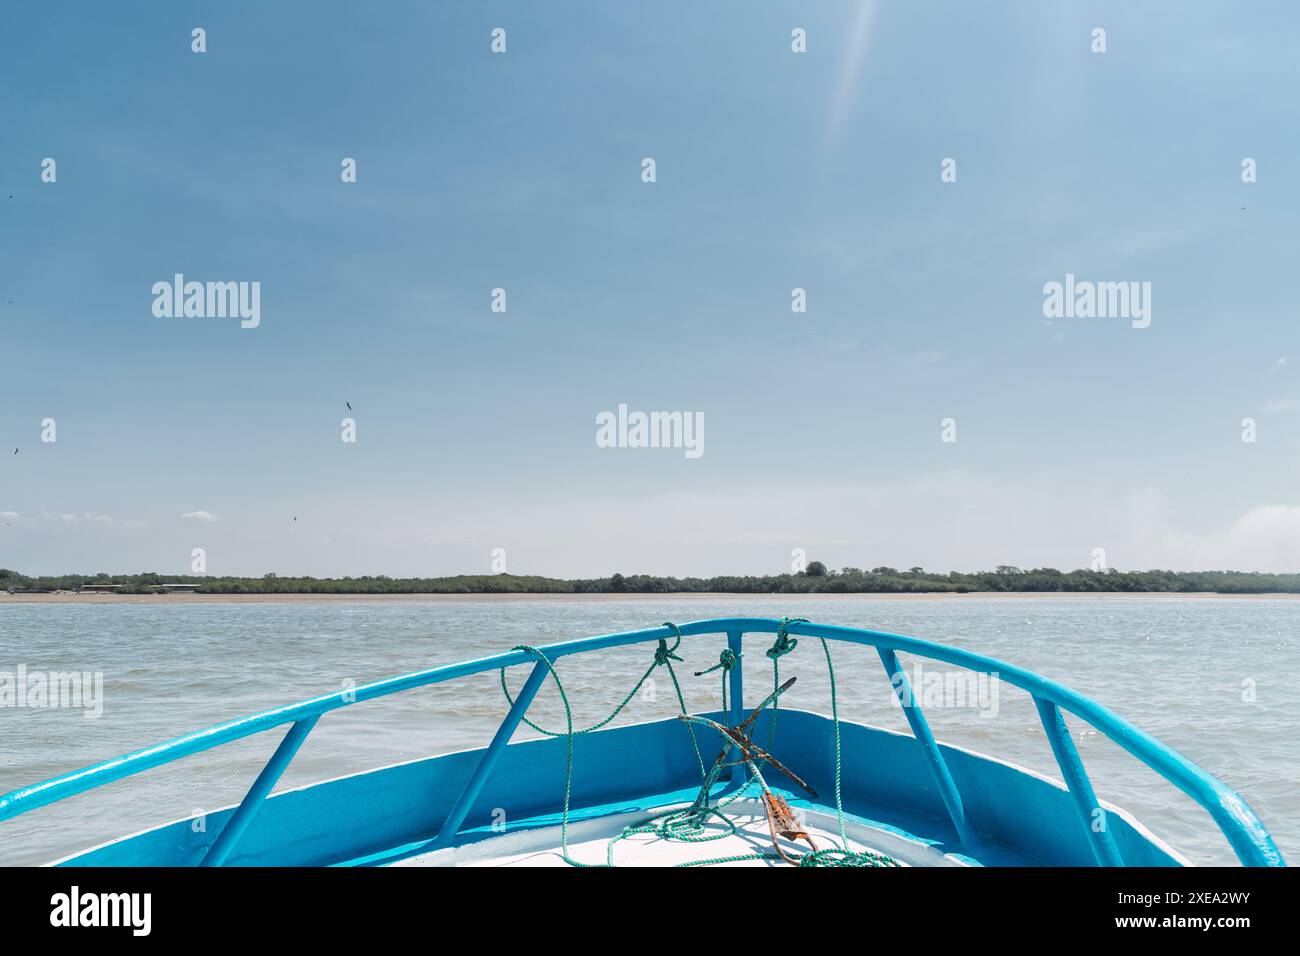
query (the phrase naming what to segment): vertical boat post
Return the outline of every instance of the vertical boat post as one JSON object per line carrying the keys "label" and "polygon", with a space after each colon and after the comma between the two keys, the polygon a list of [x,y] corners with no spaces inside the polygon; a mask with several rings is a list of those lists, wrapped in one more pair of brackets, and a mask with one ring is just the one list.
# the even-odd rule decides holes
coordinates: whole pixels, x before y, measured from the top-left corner
{"label": "vertical boat post", "polygon": [[877,646],[877,651],[892,685],[897,681],[895,689],[911,729],[926,758],[932,775],[961,843],[969,848],[975,845],[975,836],[966,819],[963,801],[920,706],[916,703],[911,685],[901,668],[894,649]]}
{"label": "vertical boat post", "polygon": [[549,671],[546,661],[538,661],[533,669],[476,767],[431,844],[444,845],[454,839],[460,827],[491,773]]}
{"label": "vertical boat post", "polygon": [[[730,714],[726,716],[732,727],[738,726],[744,719],[743,690],[743,674],[742,643],[743,632],[729,631],[727,635],[728,647],[736,658],[736,664],[728,670]],[[739,761],[732,769],[731,780],[732,784],[738,786],[744,784],[746,776],[745,767]]]}
{"label": "vertical boat post", "polygon": [[[1106,823],[1105,811],[1101,809],[1081,759],[1071,739],[1062,714],[1056,704],[1035,695],[1034,701],[1057,762],[1076,807],[1098,865],[1119,867],[1124,865],[1122,857]],[[1096,814],[1100,814],[1100,830],[1098,826]]]}
{"label": "vertical boat post", "polygon": [[259,810],[264,800],[285,770],[320,717],[319,713],[301,719],[293,723],[235,811],[205,854],[199,865],[205,867],[221,866],[229,856],[236,844]]}

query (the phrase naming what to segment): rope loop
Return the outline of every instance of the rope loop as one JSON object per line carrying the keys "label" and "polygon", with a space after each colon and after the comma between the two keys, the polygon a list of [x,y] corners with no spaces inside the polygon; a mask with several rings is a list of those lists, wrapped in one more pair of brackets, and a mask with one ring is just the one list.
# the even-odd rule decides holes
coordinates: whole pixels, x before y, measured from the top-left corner
{"label": "rope loop", "polygon": [[669,648],[664,637],[660,639],[654,657],[656,666],[667,665],[669,660],[683,661],[675,652],[682,642],[682,636],[679,628],[673,622],[664,622],[663,626],[671,628],[676,638],[674,645]]}
{"label": "rope loop", "polygon": [[809,623],[808,619],[802,618],[797,618],[783,617],[779,623],[776,633],[778,643],[789,640],[787,632],[789,625],[796,623]]}
{"label": "rope loop", "polygon": [[765,652],[766,656],[774,661],[783,656],[793,651],[797,646],[798,640],[783,633],[778,633],[777,637],[773,645]]}
{"label": "rope loop", "polygon": [[656,666],[662,666],[667,664],[669,660],[682,661],[680,657],[673,653],[674,648],[669,648],[666,643],[666,640],[661,638],[654,655],[654,659]]}
{"label": "rope loop", "polygon": [[511,651],[520,651],[538,659],[540,663],[544,663],[548,668],[548,670],[553,670],[552,663],[540,649],[534,646],[525,644],[512,646]]}
{"label": "rope loop", "polygon": [[703,671],[694,672],[694,676],[702,676],[718,670],[728,671],[735,667],[740,660],[740,656],[736,654],[728,647],[721,650],[718,664],[715,665]]}

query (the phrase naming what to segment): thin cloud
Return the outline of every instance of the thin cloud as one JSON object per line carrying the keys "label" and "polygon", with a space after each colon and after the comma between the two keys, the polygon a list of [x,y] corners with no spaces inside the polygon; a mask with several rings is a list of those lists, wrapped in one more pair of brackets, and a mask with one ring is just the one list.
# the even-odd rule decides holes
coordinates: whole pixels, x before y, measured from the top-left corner
{"label": "thin cloud", "polygon": [[863,0],[858,7],[853,25],[850,30],[849,41],[839,79],[838,86],[834,94],[830,116],[829,136],[833,139],[837,137],[844,126],[859,88],[859,76],[861,68],[867,58],[875,7],[875,0]]}
{"label": "thin cloud", "polygon": [[207,522],[215,522],[219,520],[216,515],[205,510],[196,510],[179,514],[180,519]]}
{"label": "thin cloud", "polygon": [[57,515],[58,519],[66,526],[108,526],[114,524],[114,520],[111,516],[91,514],[87,512],[79,516],[75,514],[67,513]]}

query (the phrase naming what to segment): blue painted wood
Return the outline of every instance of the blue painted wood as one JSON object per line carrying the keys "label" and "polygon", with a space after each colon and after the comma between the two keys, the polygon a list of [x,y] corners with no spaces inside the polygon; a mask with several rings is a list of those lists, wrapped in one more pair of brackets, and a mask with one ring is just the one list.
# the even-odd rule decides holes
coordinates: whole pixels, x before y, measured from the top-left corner
{"label": "blue painted wood", "polygon": [[895,651],[878,647],[878,652],[886,673],[903,707],[906,718],[928,764],[932,777],[960,841],[964,847],[973,848],[976,844],[976,837],[967,820],[962,798],[920,706],[916,701],[909,681],[900,666]]}
{"label": "blue painted wood", "polygon": [[[744,719],[743,666],[742,652],[743,648],[743,634],[738,631],[730,631],[727,635],[728,646],[738,663],[728,671],[730,712],[727,719],[732,727],[738,726]],[[745,783],[746,775],[743,767],[738,763],[732,768],[731,783],[737,787]]]}
{"label": "blue painted wood", "polygon": [[[1072,741],[1060,710],[1055,704],[1035,697],[1036,707],[1061,772],[1075,802],[1080,820],[1087,834],[1099,865],[1116,867],[1125,865],[1110,831],[1105,812],[1100,806],[1080,757]],[[1101,813],[1102,825],[1099,830],[1095,825],[1094,813]]]}
{"label": "blue painted wood", "polygon": [[[446,816],[486,749],[482,748],[385,767],[269,796],[230,860],[245,867],[384,863],[420,852]],[[945,760],[963,796],[968,818],[988,839],[971,856],[982,865],[1092,866],[1095,862],[1087,839],[1077,825],[1073,798],[1063,785],[1004,762],[942,743]],[[676,702],[660,698],[665,719],[611,728],[583,737],[573,779],[573,821],[638,810],[646,812],[691,801],[699,787],[699,769],[680,721],[669,716]],[[951,842],[951,825],[913,735],[841,721],[844,795],[850,820],[868,820],[925,842]],[[506,748],[466,819],[482,826],[461,826],[459,846],[498,836],[488,824],[492,807],[510,807],[510,832],[557,824],[564,793],[565,739],[515,741]],[[75,856],[64,865],[188,866],[198,862],[232,808],[210,812],[206,834],[183,819]],[[833,812],[833,725],[828,717],[788,707],[780,713],[782,756],[823,795],[819,804],[792,793],[793,805]],[[1172,866],[1180,862],[1172,851],[1120,810],[1111,812],[1111,829],[1130,866]],[[768,730],[762,715],[753,730],[764,739]]]}
{"label": "blue painted wood", "polygon": [[[1093,701],[1063,685],[1005,662],[935,642],[872,630],[802,622],[787,624],[787,633],[912,654],[990,675],[1050,702],[1091,724],[1206,809],[1226,836],[1240,860],[1247,865],[1278,866],[1286,864],[1263,824],[1242,797],[1180,754]],[[526,651],[516,651],[406,674],[220,724],[0,796],[0,821],[139,772],[281,725],[375,698],[503,667],[534,662]],[[563,642],[539,648],[553,661],[566,656],[609,648],[654,642],[674,636],[672,629],[660,627]],[[723,618],[692,622],[678,628],[683,637],[735,632],[776,634],[781,622],[763,618]]]}
{"label": "blue painted wood", "polygon": [[238,808],[222,828],[219,835],[201,861],[200,866],[222,866],[233,850],[240,838],[260,809],[265,799],[290,763],[318,720],[319,716],[311,716],[294,722],[250,788]]}
{"label": "blue painted wood", "polygon": [[470,809],[496,765],[536,694],[549,672],[547,665],[539,660],[534,667],[478,764],[439,830],[436,842],[440,844],[452,842]]}

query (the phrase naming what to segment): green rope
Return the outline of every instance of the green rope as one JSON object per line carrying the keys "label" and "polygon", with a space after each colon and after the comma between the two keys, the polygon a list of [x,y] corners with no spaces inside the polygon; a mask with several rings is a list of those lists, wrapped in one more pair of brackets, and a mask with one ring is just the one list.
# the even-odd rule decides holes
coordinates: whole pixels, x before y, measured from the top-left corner
{"label": "green rope", "polygon": [[729,647],[721,649],[719,663],[702,671],[694,672],[694,676],[703,676],[720,669],[727,671],[734,667],[739,660],[739,656],[734,653]]}
{"label": "green rope", "polygon": [[[786,630],[791,623],[802,622],[806,623],[808,619],[783,617],[779,623],[774,644],[764,654],[773,662],[773,693],[779,688],[779,659],[794,650],[798,644],[798,639],[789,637]],[[773,749],[779,703],[779,699],[775,696],[772,701],[772,711],[769,724],[768,749],[769,754]]]}
{"label": "green rope", "polygon": [[[661,638],[652,663],[637,681],[631,690],[607,717],[587,727],[575,730],[570,727],[562,732],[548,730],[523,716],[521,721],[540,734],[550,737],[559,737],[581,735],[599,730],[613,721],[632,699],[658,666],[665,666],[669,673],[682,714],[687,712],[681,688],[670,661],[683,661],[675,653],[681,642],[682,636],[678,627],[670,622],[664,623],[675,632],[676,639],[672,648],[668,647],[665,639]],[[702,779],[706,772],[693,728],[688,727]],[[510,694],[505,678],[505,667],[498,671],[502,690],[511,707],[516,701]],[[555,677],[555,671],[547,661],[551,674]],[[532,649],[523,644],[518,649]]]}
{"label": "green rope", "polygon": [[[614,849],[619,842],[636,835],[653,835],[661,839],[687,843],[706,842],[724,838],[738,831],[735,823],[723,811],[725,807],[739,799],[749,790],[753,780],[748,782],[733,794],[715,804],[708,804],[708,796],[716,783],[721,767],[716,765],[710,772],[693,802],[688,807],[671,809],[654,814],[638,824],[629,826],[607,843],[607,865],[613,866]],[[717,816],[726,829],[709,834],[704,825],[711,816]]]}
{"label": "green rope", "polygon": [[[561,821],[561,856],[564,861],[575,867],[587,867],[591,865],[572,859],[568,853],[568,824],[571,793],[574,734],[571,707],[559,676],[550,660],[537,648],[526,645],[518,645],[511,649],[526,652],[538,658],[547,668],[559,692],[565,711],[567,730],[567,746],[564,799]],[[502,681],[504,686],[504,667]]]}
{"label": "green rope", "polygon": [[728,672],[739,663],[740,655],[735,654],[728,646],[721,650],[718,664],[702,671],[694,672],[694,676],[699,677],[722,669],[721,682],[722,711],[726,721],[730,721],[730,712],[728,704]]}
{"label": "green rope", "polygon": [[[733,765],[724,758],[735,744],[726,740],[722,758],[706,773],[693,728],[688,724],[695,754],[701,770],[702,784],[691,805],[662,811],[625,828],[608,842],[606,864],[589,864],[573,859],[568,853],[568,826],[572,788],[573,738],[603,728],[618,715],[658,666],[665,666],[671,676],[682,715],[688,715],[683,695],[671,662],[682,660],[675,652],[683,639],[679,628],[670,622],[664,622],[677,638],[671,648],[661,637],[651,665],[609,716],[591,726],[574,730],[570,703],[554,664],[538,649],[525,644],[512,648],[534,656],[545,665],[558,690],[565,710],[566,729],[562,732],[550,731],[522,717],[526,725],[547,736],[567,738],[564,800],[561,819],[561,858],[571,866],[586,868],[613,865],[616,844],[636,835],[652,835],[661,839],[686,843],[702,843],[722,839],[738,832],[736,824],[723,810],[747,794],[756,783],[768,790],[756,763],[745,759],[751,773],[747,781],[733,793],[713,804],[709,801],[723,769]],[[820,639],[829,674],[835,751],[835,806],[840,845],[804,852],[799,858],[799,866],[862,867],[894,867],[900,865],[893,858],[870,851],[850,851],[845,824],[842,797],[842,753],[835,672],[827,640]],[[773,662],[774,691],[779,688],[779,659],[794,650],[799,642],[787,634],[788,625],[807,620],[783,618],[778,627],[776,640],[766,654]],[[727,674],[741,659],[729,648],[722,649],[718,664],[694,675],[701,676],[722,669],[723,712],[729,715],[727,704]],[[780,858],[772,851],[687,861],[679,867],[696,867],[751,860]],[[768,750],[775,730],[777,699],[773,697]],[[515,700],[510,696],[503,667],[500,673],[502,691],[513,708]],[[715,816],[724,828],[710,833],[705,825]]]}
{"label": "green rope", "polygon": [[838,714],[835,673],[827,640],[819,638],[826,659],[830,683],[835,752],[835,773],[834,784],[837,822],[841,845],[809,852],[800,858],[799,866],[868,867],[895,867],[900,865],[890,857],[867,850],[861,851],[851,851],[846,833],[842,800],[842,769],[840,724]]}

